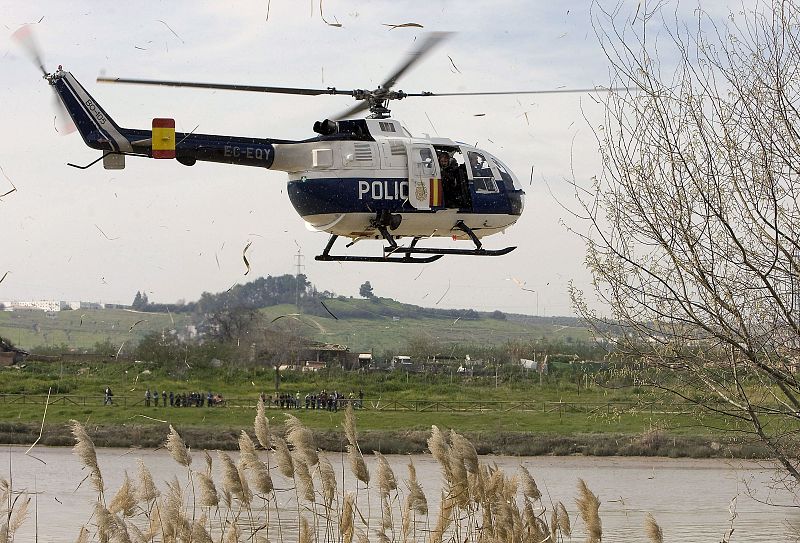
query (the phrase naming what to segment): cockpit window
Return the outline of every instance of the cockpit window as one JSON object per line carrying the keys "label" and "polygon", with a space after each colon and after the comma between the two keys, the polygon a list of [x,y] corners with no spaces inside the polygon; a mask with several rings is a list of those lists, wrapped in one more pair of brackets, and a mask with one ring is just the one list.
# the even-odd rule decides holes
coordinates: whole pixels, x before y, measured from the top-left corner
{"label": "cockpit window", "polygon": [[467,154],[472,172],[475,190],[478,192],[496,192],[498,191],[490,164],[482,154],[470,150]]}
{"label": "cockpit window", "polygon": [[511,174],[499,160],[493,158],[493,161],[499,172],[502,179],[506,184],[509,189],[513,188],[513,179]]}

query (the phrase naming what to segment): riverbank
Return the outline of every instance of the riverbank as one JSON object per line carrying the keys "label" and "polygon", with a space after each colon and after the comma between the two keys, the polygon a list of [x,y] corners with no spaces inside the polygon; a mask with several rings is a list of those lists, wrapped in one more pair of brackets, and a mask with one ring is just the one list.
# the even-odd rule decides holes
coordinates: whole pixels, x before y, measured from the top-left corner
{"label": "riverbank", "polygon": [[[731,458],[752,459],[768,457],[766,449],[758,444],[738,441],[728,438],[671,435],[665,432],[653,431],[640,434],[625,434],[615,433],[562,435],[536,432],[479,431],[464,433],[481,455],[540,456],[544,455],[563,456],[577,455],[590,456],[659,456],[675,458]],[[89,424],[86,428],[97,447],[112,447],[156,449],[162,446],[169,432],[169,426],[165,424]],[[426,452],[430,432],[418,430],[372,430],[359,432],[359,444],[363,451],[378,451],[384,454],[414,454]],[[196,450],[238,450],[238,439],[242,428],[212,428],[188,425],[176,428],[188,446]],[[0,422],[0,443],[30,445],[39,437],[40,425],[20,422]],[[38,444],[44,446],[72,446],[74,441],[68,424],[45,424]],[[335,430],[313,430],[317,447],[326,451],[344,451],[347,442],[342,431]]]}

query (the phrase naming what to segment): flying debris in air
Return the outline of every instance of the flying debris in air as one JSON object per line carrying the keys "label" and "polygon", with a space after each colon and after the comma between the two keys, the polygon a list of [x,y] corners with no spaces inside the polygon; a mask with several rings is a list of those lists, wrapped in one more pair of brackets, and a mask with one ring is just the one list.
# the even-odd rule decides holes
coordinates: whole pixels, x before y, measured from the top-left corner
{"label": "flying debris in air", "polygon": [[247,269],[244,275],[248,275],[251,270],[250,264],[246,256],[246,252],[250,247],[252,243],[252,241],[248,241],[248,242],[244,248],[242,253],[242,257]]}

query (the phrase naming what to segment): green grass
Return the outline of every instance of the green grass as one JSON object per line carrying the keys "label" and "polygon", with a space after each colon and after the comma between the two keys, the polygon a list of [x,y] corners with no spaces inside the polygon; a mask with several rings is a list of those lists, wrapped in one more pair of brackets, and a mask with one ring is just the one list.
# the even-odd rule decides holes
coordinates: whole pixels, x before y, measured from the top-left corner
{"label": "green grass", "polygon": [[[372,374],[329,371],[315,374],[284,372],[281,390],[288,393],[340,390],[343,394],[364,390],[368,409],[359,411],[359,427],[366,430],[429,430],[432,424],[465,432],[493,431],[551,433],[566,435],[585,433],[613,433],[636,434],[655,428],[669,428],[674,434],[703,435],[710,433],[694,416],[662,413],[675,410],[669,404],[657,406],[652,414],[646,406],[630,412],[616,402],[647,402],[651,397],[633,389],[610,390],[596,386],[584,388],[570,381],[566,374],[539,385],[538,380],[518,374],[500,376],[496,387],[494,378],[470,378],[430,375],[406,375],[398,372]],[[174,425],[202,426],[208,428],[250,428],[254,414],[253,408],[261,391],[273,392],[274,370],[262,367],[248,368],[230,365],[221,368],[187,367],[183,364],[127,363],[115,361],[86,363],[78,361],[33,362],[22,368],[3,368],[0,372],[0,393],[40,395],[35,397],[0,396],[0,421],[40,423],[44,410],[43,397],[50,389],[52,396],[47,415],[47,423],[60,423],[73,419],[100,424],[157,424],[163,419]],[[146,388],[178,392],[207,391],[220,392],[238,406],[223,408],[175,408],[134,405],[141,402]],[[521,405],[506,404],[502,409],[481,412],[423,411],[382,411],[371,408],[413,400],[453,402],[497,401],[514,402]],[[340,428],[344,413],[302,409],[290,411],[313,428],[325,430]],[[102,392],[107,384],[114,392],[115,406],[102,406]],[[584,411],[578,411],[568,405],[559,410],[556,405],[542,402],[562,402],[584,405]],[[284,416],[280,409],[270,409],[269,414],[275,423],[282,423]],[[592,412],[585,412],[585,404],[593,404]]]}

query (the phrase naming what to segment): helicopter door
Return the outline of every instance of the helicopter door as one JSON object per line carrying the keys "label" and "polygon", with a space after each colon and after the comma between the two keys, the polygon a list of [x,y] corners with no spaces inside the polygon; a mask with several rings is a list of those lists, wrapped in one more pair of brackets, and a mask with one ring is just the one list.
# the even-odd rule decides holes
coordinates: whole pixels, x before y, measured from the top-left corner
{"label": "helicopter door", "polygon": [[442,183],[437,174],[437,166],[432,146],[425,144],[411,144],[408,148],[409,185],[408,195],[409,201],[415,209],[429,210],[432,206],[442,206]]}

